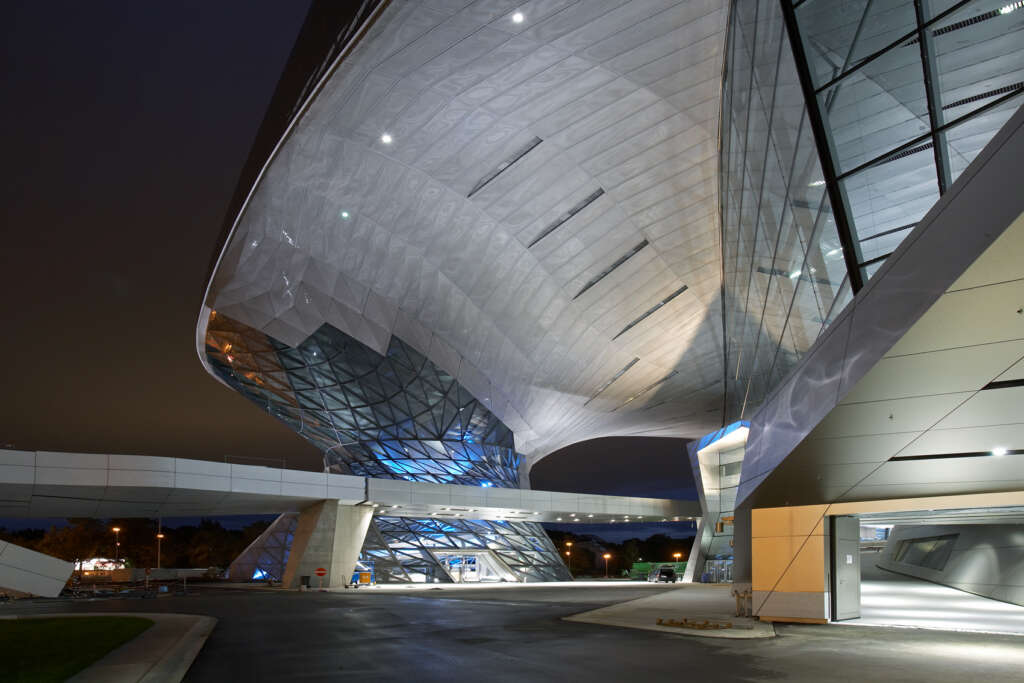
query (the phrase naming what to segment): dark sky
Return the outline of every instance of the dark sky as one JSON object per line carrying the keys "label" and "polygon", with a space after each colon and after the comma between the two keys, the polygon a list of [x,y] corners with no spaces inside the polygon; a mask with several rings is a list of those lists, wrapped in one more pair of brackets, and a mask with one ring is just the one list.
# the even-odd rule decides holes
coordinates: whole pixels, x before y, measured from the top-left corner
{"label": "dark sky", "polygon": [[0,110],[4,177],[0,186],[3,244],[0,254],[1,385],[0,444],[31,450],[110,452],[206,458],[287,458],[290,465],[318,468],[323,460],[314,448],[207,375],[195,357],[194,334],[206,273],[232,192],[308,7],[308,2],[271,0],[200,0],[188,2],[5,2],[0,25],[4,106]]}
{"label": "dark sky", "polygon": [[[0,203],[3,244],[0,250],[0,357],[0,448],[119,453],[286,463],[292,467],[319,469],[323,459],[314,447],[206,374],[195,355],[194,330],[207,270],[239,174],[308,8],[309,1],[221,0],[182,2],[6,2],[0,24],[0,72],[5,103],[0,109],[3,163]],[[675,439],[604,439],[571,447],[542,461],[534,470],[534,487],[631,495],[694,497],[681,442]]]}
{"label": "dark sky", "polygon": [[[540,490],[557,490],[569,492],[696,500],[697,495],[686,452],[686,440],[649,437],[611,437],[578,443],[562,449],[539,461],[531,471],[531,487]],[[619,542],[635,537],[644,538],[658,532],[677,537],[694,535],[694,527],[690,523],[593,525],[575,524],[545,524],[547,528],[583,534],[593,534],[610,541]]]}

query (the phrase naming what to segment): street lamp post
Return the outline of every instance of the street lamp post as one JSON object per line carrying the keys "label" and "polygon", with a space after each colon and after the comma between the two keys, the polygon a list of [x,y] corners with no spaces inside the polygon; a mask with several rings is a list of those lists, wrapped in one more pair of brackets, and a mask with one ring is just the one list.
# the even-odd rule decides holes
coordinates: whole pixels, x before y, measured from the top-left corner
{"label": "street lamp post", "polygon": [[119,560],[119,548],[120,544],[119,541],[119,537],[120,527],[115,526],[111,529],[115,534],[115,565]]}
{"label": "street lamp post", "polygon": [[605,561],[606,577],[604,578],[609,579],[608,563],[611,556],[609,553],[604,553],[603,557]]}
{"label": "street lamp post", "polygon": [[679,562],[682,555],[680,552],[677,552],[672,555],[677,563]]}
{"label": "street lamp post", "polygon": [[162,518],[158,518],[158,532],[156,536],[157,540],[157,568],[159,569],[161,566],[161,546],[162,540],[164,536],[162,532]]}

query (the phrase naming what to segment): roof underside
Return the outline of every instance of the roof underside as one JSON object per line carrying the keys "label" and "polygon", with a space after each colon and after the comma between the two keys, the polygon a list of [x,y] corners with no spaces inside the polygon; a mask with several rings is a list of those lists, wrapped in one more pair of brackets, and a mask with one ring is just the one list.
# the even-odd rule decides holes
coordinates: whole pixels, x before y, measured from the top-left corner
{"label": "roof underside", "polygon": [[297,345],[326,322],[383,353],[392,333],[418,349],[464,384],[515,432],[517,447],[534,461],[568,443],[606,435],[698,436],[721,425],[722,375],[717,150],[727,0],[556,0],[521,3],[482,0],[391,1],[352,52],[343,58],[266,169],[225,249],[206,305],[290,345]]}

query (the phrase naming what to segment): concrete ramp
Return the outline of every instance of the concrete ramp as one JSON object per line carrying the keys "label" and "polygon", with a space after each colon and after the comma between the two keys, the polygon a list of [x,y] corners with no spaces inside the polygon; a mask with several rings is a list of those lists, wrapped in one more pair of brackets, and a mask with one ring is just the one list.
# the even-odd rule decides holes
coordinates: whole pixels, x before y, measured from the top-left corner
{"label": "concrete ramp", "polygon": [[14,592],[45,597],[57,597],[72,574],[74,567],[73,563],[65,561],[0,540],[0,592]]}

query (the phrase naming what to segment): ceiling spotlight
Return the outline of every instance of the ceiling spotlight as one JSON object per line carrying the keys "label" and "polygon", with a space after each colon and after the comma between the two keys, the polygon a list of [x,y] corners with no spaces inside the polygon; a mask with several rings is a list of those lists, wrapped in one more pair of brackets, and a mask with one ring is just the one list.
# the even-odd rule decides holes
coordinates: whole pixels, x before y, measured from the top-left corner
{"label": "ceiling spotlight", "polygon": [[351,217],[348,211],[341,211],[340,215],[342,219],[347,220]]}
{"label": "ceiling spotlight", "polygon": [[590,518],[592,518],[595,516],[592,514],[588,514],[589,519]]}
{"label": "ceiling spotlight", "polygon": [[390,144],[394,141],[393,140],[392,136],[388,133],[383,133],[385,134],[382,134],[380,139],[383,144]]}
{"label": "ceiling spotlight", "polygon": [[559,517],[555,520],[558,521],[562,521],[562,517]]}
{"label": "ceiling spotlight", "polygon": [[525,18],[522,12],[515,12],[512,16],[512,22],[518,24],[523,23]]}
{"label": "ceiling spotlight", "polygon": [[795,270],[789,274],[789,278],[791,279],[795,279],[799,277],[803,273],[799,270]]}
{"label": "ceiling spotlight", "polygon": [[824,180],[819,180],[812,181],[809,185],[809,187],[818,187],[822,186],[826,184]]}
{"label": "ceiling spotlight", "polygon": [[1007,454],[1007,449],[1003,447],[997,447],[992,450],[992,455],[997,456],[1003,456]]}

